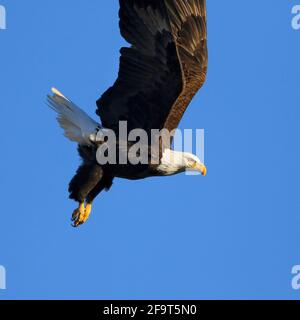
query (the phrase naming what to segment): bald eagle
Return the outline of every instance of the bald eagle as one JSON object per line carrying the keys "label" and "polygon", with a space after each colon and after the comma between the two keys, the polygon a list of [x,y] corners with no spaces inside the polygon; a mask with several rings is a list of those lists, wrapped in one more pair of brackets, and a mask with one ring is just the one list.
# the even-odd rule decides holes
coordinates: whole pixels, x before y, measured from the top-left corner
{"label": "bald eagle", "polygon": [[119,121],[126,121],[129,130],[142,129],[150,134],[152,129],[166,129],[171,132],[176,129],[191,100],[204,83],[206,78],[208,59],[207,49],[206,0],[120,0],[120,9],[119,13],[121,34],[130,45],[121,49],[119,73],[116,82],[97,101],[97,114],[101,120],[101,124],[93,120],[83,111],[56,89],[52,89],[52,93],[47,99],[49,106],[57,112],[59,125],[64,129],[66,137],[78,143],[78,150],[82,159],[82,163],[69,185],[70,198],[75,200],[79,205],[72,215],[73,226],[77,227],[85,222],[90,214],[93,201],[100,192],[111,188],[114,178],[139,179],[154,176],[164,176],[179,173],[189,169],[199,171],[205,176],[206,168],[199,158],[193,154],[175,151],[160,142],[159,148],[158,163],[140,164],[122,163],[108,164],[99,164],[96,157],[99,146],[95,135],[100,131],[106,129],[113,130],[119,138]]}

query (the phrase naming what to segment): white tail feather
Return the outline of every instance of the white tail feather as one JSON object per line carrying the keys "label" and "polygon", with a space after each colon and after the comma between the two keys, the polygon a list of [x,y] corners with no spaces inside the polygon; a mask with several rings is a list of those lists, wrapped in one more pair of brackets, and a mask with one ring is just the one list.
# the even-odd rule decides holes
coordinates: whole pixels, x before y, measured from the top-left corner
{"label": "white tail feather", "polygon": [[93,135],[100,126],[100,124],[96,122],[70,100],[67,98],[55,88],[52,89],[53,96],[49,95],[47,97],[48,106],[58,113],[57,119],[60,125],[64,130],[65,136],[71,140],[79,143],[80,144],[91,144],[90,136]]}

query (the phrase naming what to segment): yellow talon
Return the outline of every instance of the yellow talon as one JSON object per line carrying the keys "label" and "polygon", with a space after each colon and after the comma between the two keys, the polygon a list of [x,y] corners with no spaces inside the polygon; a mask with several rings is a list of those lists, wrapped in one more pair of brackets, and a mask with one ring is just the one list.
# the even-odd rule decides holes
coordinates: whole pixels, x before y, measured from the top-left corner
{"label": "yellow talon", "polygon": [[88,203],[87,204],[85,210],[86,221],[88,219],[92,210],[92,204]]}
{"label": "yellow talon", "polygon": [[87,221],[89,217],[91,212],[92,206],[89,202],[86,206],[85,208],[84,203],[80,203],[79,207],[74,211],[72,216],[73,226],[76,227],[77,227],[83,224]]}

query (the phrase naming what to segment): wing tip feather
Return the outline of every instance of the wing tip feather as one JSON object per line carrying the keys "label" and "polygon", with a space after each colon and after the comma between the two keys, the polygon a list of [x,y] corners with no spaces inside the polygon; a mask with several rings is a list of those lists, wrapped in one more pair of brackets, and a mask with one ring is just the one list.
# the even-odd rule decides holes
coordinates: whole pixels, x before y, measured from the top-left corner
{"label": "wing tip feather", "polygon": [[62,94],[59,90],[54,87],[52,87],[51,90],[53,94],[63,98],[67,100],[70,100]]}

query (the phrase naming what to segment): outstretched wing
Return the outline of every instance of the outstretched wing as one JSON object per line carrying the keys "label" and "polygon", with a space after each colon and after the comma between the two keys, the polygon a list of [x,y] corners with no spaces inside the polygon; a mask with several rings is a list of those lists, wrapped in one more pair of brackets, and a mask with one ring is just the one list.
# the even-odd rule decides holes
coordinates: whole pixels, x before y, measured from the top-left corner
{"label": "outstretched wing", "polygon": [[172,130],[176,128],[194,94],[204,84],[207,67],[206,22],[205,0],[120,0],[120,27],[122,36],[131,44],[131,48],[122,48],[121,53],[119,75],[114,85],[104,93],[97,103],[98,108],[97,113],[101,118],[103,126],[117,131],[119,121],[127,121],[128,129],[143,128],[148,132],[152,129],[160,129],[165,128]]}
{"label": "outstretched wing", "polygon": [[176,45],[183,75],[183,90],[173,105],[165,122],[163,127],[171,131],[177,127],[184,113],[193,97],[205,82],[208,62],[207,41],[206,14],[206,0],[165,0],[170,20],[172,31]]}

